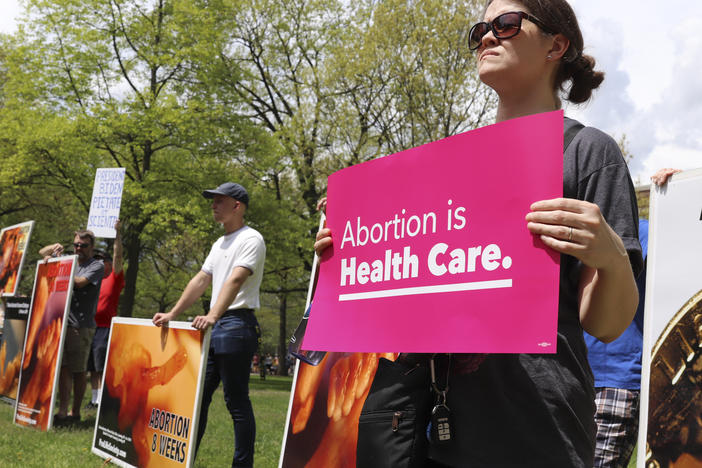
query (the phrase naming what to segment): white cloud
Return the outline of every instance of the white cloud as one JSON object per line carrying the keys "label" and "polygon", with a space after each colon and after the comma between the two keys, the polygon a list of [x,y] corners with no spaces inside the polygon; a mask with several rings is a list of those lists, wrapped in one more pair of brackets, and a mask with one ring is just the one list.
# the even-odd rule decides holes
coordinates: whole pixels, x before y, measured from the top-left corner
{"label": "white cloud", "polygon": [[701,152],[698,150],[691,149],[673,144],[662,144],[654,147],[648,158],[643,164],[643,173],[652,174],[659,169],[666,167],[685,168],[690,169],[702,166]]}
{"label": "white cloud", "polygon": [[617,25],[609,20],[602,20],[593,26],[592,35],[596,37],[600,37],[605,34],[611,39],[611,46],[606,48],[594,47],[586,47],[585,54],[593,56],[596,60],[595,70],[605,71],[605,79],[598,89],[594,91],[592,99],[584,105],[578,106],[571,111],[568,107],[568,113],[583,119],[589,124],[603,128],[619,128],[628,115],[634,112],[635,106],[627,91],[630,84],[629,75],[623,68],[622,31],[617,29]]}
{"label": "white cloud", "polygon": [[630,152],[635,156],[630,168],[633,178],[644,183],[660,167],[677,167],[683,169],[702,167],[702,84],[699,65],[702,61],[702,37],[696,33],[702,26],[702,3],[697,1],[675,0],[662,4],[653,0],[569,0],[578,16],[585,40],[586,52],[594,56],[606,74],[606,80],[588,105],[575,110],[567,109],[569,114],[605,131],[618,139],[622,134],[626,134]]}

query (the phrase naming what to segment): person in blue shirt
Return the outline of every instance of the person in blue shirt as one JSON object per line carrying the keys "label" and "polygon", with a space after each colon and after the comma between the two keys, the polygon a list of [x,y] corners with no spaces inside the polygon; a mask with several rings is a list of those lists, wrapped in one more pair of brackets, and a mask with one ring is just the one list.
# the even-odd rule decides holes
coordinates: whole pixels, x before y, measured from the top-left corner
{"label": "person in blue shirt", "polygon": [[[597,408],[595,417],[597,428],[595,458],[594,468],[621,468],[626,467],[636,445],[638,433],[639,403],[641,380],[641,364],[643,341],[643,321],[646,275],[646,266],[649,222],[645,219],[639,219],[639,236],[644,262],[644,269],[636,279],[639,293],[638,307],[633,321],[619,338],[609,343],[605,343],[584,332],[585,341],[588,348],[588,359],[594,375]],[[671,175],[680,171],[676,169],[665,168],[658,171],[651,179],[657,185],[664,185]]]}
{"label": "person in blue shirt", "polygon": [[[643,320],[646,268],[636,279],[639,290],[639,304],[633,321],[619,338],[609,343],[605,343],[584,332],[585,341],[588,348],[588,359],[594,375],[597,408],[595,418],[597,430],[594,468],[603,468],[626,467],[637,442],[642,349],[643,343]],[[639,235],[644,261],[647,255],[648,220],[639,219]]]}

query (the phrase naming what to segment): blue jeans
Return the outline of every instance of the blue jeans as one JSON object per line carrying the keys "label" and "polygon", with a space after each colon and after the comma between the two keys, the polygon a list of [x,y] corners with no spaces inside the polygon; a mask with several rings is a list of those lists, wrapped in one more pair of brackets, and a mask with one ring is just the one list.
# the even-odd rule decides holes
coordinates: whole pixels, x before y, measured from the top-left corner
{"label": "blue jeans", "polygon": [[208,410],[214,392],[222,381],[225,402],[233,420],[235,449],[232,467],[253,467],[255,433],[256,429],[254,415],[249,396],[248,386],[252,357],[257,348],[260,333],[258,323],[252,311],[240,311],[234,314],[222,317],[213,327],[210,344],[201,405],[197,438],[196,453],[206,428]]}

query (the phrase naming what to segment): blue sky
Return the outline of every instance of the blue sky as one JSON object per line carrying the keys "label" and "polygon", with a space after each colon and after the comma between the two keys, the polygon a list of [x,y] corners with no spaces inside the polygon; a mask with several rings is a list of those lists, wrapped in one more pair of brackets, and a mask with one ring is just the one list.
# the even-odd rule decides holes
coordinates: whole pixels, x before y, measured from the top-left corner
{"label": "blue sky", "polygon": [[[569,0],[577,13],[583,32],[587,53],[595,57],[599,68],[606,73],[606,79],[589,103],[575,107],[566,107],[566,113],[588,125],[596,126],[619,140],[623,134],[627,137],[628,149],[635,159],[629,164],[635,184],[647,184],[650,176],[660,167],[674,167],[685,169],[702,167],[702,37],[702,3],[697,0],[669,0],[665,2],[650,0]],[[14,19],[20,14],[18,0],[0,0],[3,4],[0,19],[0,32],[13,32],[16,27]]]}

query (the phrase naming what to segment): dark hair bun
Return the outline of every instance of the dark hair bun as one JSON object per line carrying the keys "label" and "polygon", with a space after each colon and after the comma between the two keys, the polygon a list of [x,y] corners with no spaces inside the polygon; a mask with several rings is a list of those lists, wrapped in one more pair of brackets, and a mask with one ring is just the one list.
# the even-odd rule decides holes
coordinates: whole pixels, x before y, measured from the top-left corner
{"label": "dark hair bun", "polygon": [[559,80],[561,84],[561,88],[565,91],[564,86],[569,80],[572,82],[568,93],[567,100],[574,103],[583,103],[590,99],[593,90],[598,88],[604,79],[604,72],[594,70],[595,64],[595,59],[588,55],[583,55],[579,54],[575,59],[569,62],[564,62],[561,67]]}

